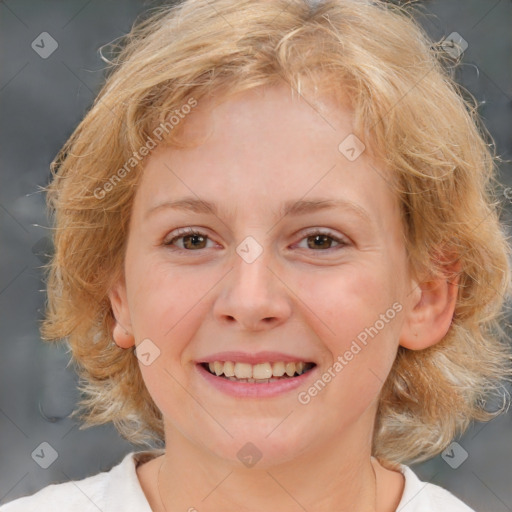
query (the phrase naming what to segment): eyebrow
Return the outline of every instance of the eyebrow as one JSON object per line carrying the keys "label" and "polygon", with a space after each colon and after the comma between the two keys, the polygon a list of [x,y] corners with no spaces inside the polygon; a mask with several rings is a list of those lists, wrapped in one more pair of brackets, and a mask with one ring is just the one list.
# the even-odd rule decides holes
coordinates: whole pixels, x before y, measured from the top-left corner
{"label": "eyebrow", "polygon": [[[345,199],[335,199],[315,198],[310,200],[292,200],[284,202],[276,215],[282,217],[289,215],[305,215],[329,209],[339,208],[353,213],[366,223],[373,224],[369,214],[365,209],[356,203]],[[149,215],[164,209],[168,209],[219,216],[219,208],[215,203],[193,197],[184,197],[174,200],[161,202],[149,208],[145,215],[146,219]]]}

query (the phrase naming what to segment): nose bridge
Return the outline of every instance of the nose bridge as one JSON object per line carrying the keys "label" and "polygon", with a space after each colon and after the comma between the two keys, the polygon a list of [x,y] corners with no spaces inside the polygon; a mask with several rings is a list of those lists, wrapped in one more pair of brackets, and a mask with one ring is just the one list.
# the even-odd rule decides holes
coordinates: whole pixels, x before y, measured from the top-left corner
{"label": "nose bridge", "polygon": [[251,296],[253,300],[260,300],[272,292],[275,287],[273,282],[276,278],[270,270],[273,258],[269,246],[264,247],[257,242],[253,237],[249,237],[236,247],[236,255],[234,259],[234,274],[232,278],[237,293]]}
{"label": "nose bridge", "polygon": [[290,315],[290,306],[285,287],[275,274],[275,259],[269,246],[259,242],[254,237],[249,236],[238,245],[233,256],[232,270],[224,282],[224,287],[216,303],[215,312],[217,316],[231,321],[235,321],[245,328],[256,329],[270,324],[277,325]]}

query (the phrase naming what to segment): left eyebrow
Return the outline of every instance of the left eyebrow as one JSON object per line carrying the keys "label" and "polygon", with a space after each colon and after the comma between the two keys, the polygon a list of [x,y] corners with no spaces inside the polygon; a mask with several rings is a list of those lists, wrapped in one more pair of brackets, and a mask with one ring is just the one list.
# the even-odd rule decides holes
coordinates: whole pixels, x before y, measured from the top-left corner
{"label": "left eyebrow", "polygon": [[354,214],[359,217],[362,221],[372,224],[371,218],[369,214],[362,206],[346,199],[322,199],[317,199],[307,200],[289,201],[285,202],[281,209],[281,215],[304,215],[314,213],[320,211],[338,208]]}
{"label": "left eyebrow", "polygon": [[[284,202],[275,217],[282,217],[289,215],[296,216],[310,214],[320,211],[338,208],[354,214],[366,223],[373,224],[369,213],[360,205],[346,199],[335,199],[317,198],[309,200],[293,200]],[[149,208],[146,213],[145,217],[161,209],[171,209],[218,216],[219,210],[218,206],[214,203],[206,200],[201,200],[194,197],[185,197],[175,200],[161,202]]]}

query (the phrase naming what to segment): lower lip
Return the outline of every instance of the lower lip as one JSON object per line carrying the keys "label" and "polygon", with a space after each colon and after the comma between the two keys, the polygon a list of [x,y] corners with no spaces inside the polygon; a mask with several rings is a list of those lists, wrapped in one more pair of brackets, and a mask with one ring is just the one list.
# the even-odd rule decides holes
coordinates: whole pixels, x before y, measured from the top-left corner
{"label": "lower lip", "polygon": [[196,367],[205,380],[224,393],[236,397],[246,397],[250,398],[271,397],[283,394],[295,389],[303,384],[316,370],[316,366],[299,376],[295,377],[287,378],[272,382],[262,383],[235,382],[223,377],[214,376],[200,364],[196,364]]}

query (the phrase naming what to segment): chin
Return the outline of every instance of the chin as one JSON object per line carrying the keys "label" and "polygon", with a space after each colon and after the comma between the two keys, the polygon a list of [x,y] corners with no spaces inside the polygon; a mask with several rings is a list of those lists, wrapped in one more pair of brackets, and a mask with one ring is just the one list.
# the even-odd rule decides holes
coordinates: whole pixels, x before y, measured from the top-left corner
{"label": "chin", "polygon": [[279,423],[274,421],[272,427],[259,430],[247,428],[241,434],[239,430],[232,438],[226,435],[219,439],[209,448],[213,454],[238,468],[243,464],[249,469],[267,469],[291,461],[307,450],[307,439],[311,432],[301,434],[296,432],[292,435],[284,428],[279,432],[280,427],[276,428]]}

